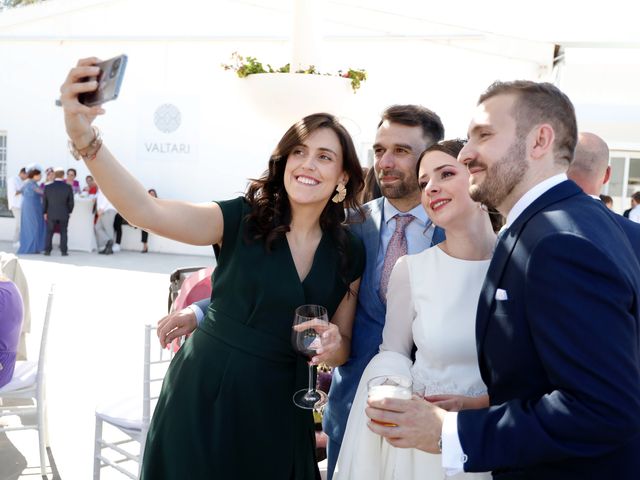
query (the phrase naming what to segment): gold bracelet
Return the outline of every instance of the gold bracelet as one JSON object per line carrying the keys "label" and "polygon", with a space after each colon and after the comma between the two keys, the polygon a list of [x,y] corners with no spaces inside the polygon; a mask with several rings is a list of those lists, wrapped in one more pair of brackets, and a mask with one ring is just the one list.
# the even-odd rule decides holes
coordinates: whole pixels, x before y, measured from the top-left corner
{"label": "gold bracelet", "polygon": [[94,137],[92,141],[86,147],[79,149],[75,146],[71,140],[68,141],[69,151],[78,162],[81,158],[86,162],[91,161],[95,158],[103,143],[99,129],[95,126],[91,126],[94,132]]}

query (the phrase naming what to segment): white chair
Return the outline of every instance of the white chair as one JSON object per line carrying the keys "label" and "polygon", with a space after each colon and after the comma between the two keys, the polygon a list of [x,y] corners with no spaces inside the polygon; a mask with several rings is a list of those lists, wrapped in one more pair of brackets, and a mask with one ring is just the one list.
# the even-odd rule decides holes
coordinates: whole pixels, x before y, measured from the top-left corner
{"label": "white chair", "polygon": [[[17,361],[12,380],[0,389],[0,416],[17,415],[21,418],[21,425],[0,427],[0,432],[30,429],[37,429],[39,437],[39,447],[41,475],[46,479],[46,449],[49,443],[48,438],[45,387],[45,364],[48,330],[54,293],[54,286],[52,285],[49,292],[40,344],[39,358],[37,362],[29,361]],[[15,400],[32,399],[32,405],[19,404],[11,407]],[[26,423],[25,415],[31,416],[35,414],[36,423]],[[10,405],[4,407],[4,401],[9,401]]]}
{"label": "white chair", "polygon": [[[101,469],[108,466],[113,468],[131,479],[135,479],[139,477],[144,451],[145,442],[150,421],[165,373],[174,354],[173,350],[162,349],[155,335],[151,335],[157,328],[150,325],[145,325],[145,340],[142,396],[133,396],[108,404],[97,407],[95,413],[96,422],[95,429],[94,480],[100,479]],[[105,423],[118,429],[125,434],[125,439],[116,441],[108,441],[103,438],[103,427]],[[128,444],[139,442],[139,453],[134,453],[122,447]],[[135,474],[121,465],[127,462],[137,462],[137,473]],[[112,458],[104,456],[108,451]]]}

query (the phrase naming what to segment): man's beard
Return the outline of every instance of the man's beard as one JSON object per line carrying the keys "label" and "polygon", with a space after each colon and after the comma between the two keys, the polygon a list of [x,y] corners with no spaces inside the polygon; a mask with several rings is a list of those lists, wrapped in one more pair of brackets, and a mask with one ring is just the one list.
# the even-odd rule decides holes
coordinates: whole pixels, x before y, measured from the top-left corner
{"label": "man's beard", "polygon": [[412,176],[408,178],[401,172],[394,170],[383,172],[378,175],[384,175],[384,173],[391,174],[398,176],[400,181],[399,184],[393,185],[383,185],[379,178],[377,179],[382,195],[387,198],[392,199],[398,199],[407,197],[414,194],[419,191],[418,179]]}
{"label": "man's beard", "polygon": [[[485,178],[481,184],[471,184],[469,190],[470,195],[473,200],[482,203],[488,207],[497,208],[508,196],[520,182],[530,166],[525,159],[525,144],[524,140],[520,141],[516,139],[505,155],[490,167],[484,171]],[[482,162],[472,161],[467,165],[468,169],[478,165],[487,167]]]}

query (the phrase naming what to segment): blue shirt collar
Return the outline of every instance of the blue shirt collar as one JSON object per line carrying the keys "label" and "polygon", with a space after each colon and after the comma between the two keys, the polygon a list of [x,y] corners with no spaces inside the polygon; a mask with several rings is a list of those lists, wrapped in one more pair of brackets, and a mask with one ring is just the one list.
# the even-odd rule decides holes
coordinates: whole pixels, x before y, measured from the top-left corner
{"label": "blue shirt collar", "polygon": [[418,221],[422,227],[427,227],[431,222],[421,204],[419,204],[408,212],[401,212],[396,208],[385,198],[383,198],[383,221],[388,224],[388,223],[394,216],[398,214],[403,215],[409,214],[413,215],[417,219],[413,221]]}

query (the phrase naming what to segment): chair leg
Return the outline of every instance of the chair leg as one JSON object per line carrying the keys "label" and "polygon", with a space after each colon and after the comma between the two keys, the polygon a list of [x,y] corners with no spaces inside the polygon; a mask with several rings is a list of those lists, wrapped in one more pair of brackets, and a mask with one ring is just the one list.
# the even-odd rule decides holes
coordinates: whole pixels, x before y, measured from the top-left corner
{"label": "chair leg", "polygon": [[37,407],[38,425],[39,447],[40,458],[41,472],[42,477],[46,478],[47,473],[46,472],[47,467],[46,458],[46,445],[48,444],[46,420],[45,407],[44,403],[39,398]]}
{"label": "chair leg", "polygon": [[102,419],[97,416],[96,417],[95,433],[94,446],[94,469],[93,480],[100,480],[101,468],[101,462],[100,458],[101,454],[101,448],[102,434],[103,424]]}
{"label": "chair leg", "polygon": [[140,478],[142,469],[144,454],[146,444],[146,440],[148,428],[146,430],[143,426],[141,433],[140,442],[140,447],[138,463],[138,478]]}

